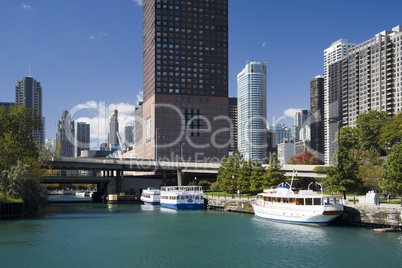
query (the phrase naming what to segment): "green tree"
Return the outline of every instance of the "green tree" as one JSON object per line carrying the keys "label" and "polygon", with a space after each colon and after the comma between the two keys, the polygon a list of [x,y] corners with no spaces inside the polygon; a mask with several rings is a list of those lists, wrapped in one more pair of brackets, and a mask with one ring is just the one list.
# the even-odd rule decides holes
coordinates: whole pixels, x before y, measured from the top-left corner
{"label": "green tree", "polygon": [[260,162],[256,162],[251,173],[250,182],[250,192],[255,193],[259,192],[263,190],[264,180],[264,175],[266,171]]}
{"label": "green tree", "polygon": [[241,164],[242,158],[241,154],[237,151],[230,157],[224,156],[221,161],[221,164],[218,170],[217,181],[219,184],[219,188],[224,191],[230,192],[233,191],[234,185],[235,184],[234,180],[237,180],[238,171]]}
{"label": "green tree", "polygon": [[360,145],[361,149],[365,151],[370,150],[375,150],[379,152],[381,151],[382,147],[380,143],[380,139],[381,129],[389,123],[391,119],[387,116],[387,112],[381,112],[374,110],[365,113],[359,114],[357,118],[356,123],[358,126],[358,132],[360,139]]}
{"label": "green tree", "polygon": [[391,119],[391,121],[382,128],[379,140],[379,143],[389,151],[392,147],[392,146],[397,144],[401,144],[402,136],[402,112],[399,112],[395,117]]}
{"label": "green tree", "polygon": [[383,180],[380,180],[380,188],[388,191],[389,192],[393,192],[402,193],[402,144],[394,145],[391,150],[391,153],[388,155],[386,163],[384,166],[384,170],[382,173]]}
{"label": "green tree", "polygon": [[209,190],[211,186],[211,182],[207,181],[200,181],[198,185],[203,187],[203,190]]}
{"label": "green tree", "polygon": [[244,161],[240,167],[237,173],[237,177],[236,179],[237,183],[236,188],[242,192],[242,193],[247,192],[247,193],[250,192],[250,180],[253,168],[253,163],[251,159],[247,160],[249,161]]}
{"label": "green tree", "polygon": [[21,198],[30,205],[34,209],[41,205],[46,200],[45,196],[44,187],[40,184],[45,172],[41,167],[48,156],[39,150],[37,143],[32,139],[31,135],[32,131],[40,128],[41,120],[38,114],[32,109],[28,109],[21,105],[11,106],[10,113],[7,113],[3,107],[0,108],[0,190],[3,195],[9,195],[15,198]]}
{"label": "green tree", "polygon": [[275,153],[274,152],[271,156],[269,164],[267,169],[263,177],[263,186],[262,184],[263,189],[274,187],[275,187],[282,182],[285,181],[286,177],[284,176],[284,172],[282,171],[280,163]]}
{"label": "green tree", "polygon": [[328,190],[333,193],[336,192],[342,192],[346,199],[346,192],[360,192],[363,184],[361,180],[358,176],[358,162],[354,154],[341,145],[338,150],[338,161],[336,165],[331,167],[328,171],[326,178],[323,178],[322,182],[327,189]]}

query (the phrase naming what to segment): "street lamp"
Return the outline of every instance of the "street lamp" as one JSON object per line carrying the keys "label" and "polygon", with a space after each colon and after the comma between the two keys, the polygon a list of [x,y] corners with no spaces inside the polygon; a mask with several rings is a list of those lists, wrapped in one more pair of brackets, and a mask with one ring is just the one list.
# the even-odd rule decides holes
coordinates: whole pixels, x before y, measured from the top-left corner
{"label": "street lamp", "polygon": [[234,175],[232,175],[232,199],[234,199]]}

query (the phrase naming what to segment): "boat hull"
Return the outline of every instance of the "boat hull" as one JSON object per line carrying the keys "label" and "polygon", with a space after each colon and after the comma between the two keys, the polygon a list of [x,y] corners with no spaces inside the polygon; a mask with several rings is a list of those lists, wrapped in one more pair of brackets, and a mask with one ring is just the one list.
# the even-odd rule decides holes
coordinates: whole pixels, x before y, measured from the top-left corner
{"label": "boat hull", "polygon": [[146,200],[142,198],[140,200],[144,202],[144,204],[151,205],[158,205],[161,203],[158,201],[152,201]]}
{"label": "boat hull", "polygon": [[273,207],[261,206],[254,204],[253,205],[254,212],[256,217],[264,219],[269,220],[288,223],[308,225],[315,225],[322,226],[330,224],[334,219],[343,213],[343,210],[331,210],[327,211],[322,208],[312,208],[308,210],[302,210],[291,208],[286,208],[282,207],[278,208]]}
{"label": "boat hull", "polygon": [[161,206],[168,208],[177,209],[202,209],[204,206],[204,204],[196,204],[192,203],[184,204],[177,204],[171,203],[173,204],[167,203],[161,203]]}

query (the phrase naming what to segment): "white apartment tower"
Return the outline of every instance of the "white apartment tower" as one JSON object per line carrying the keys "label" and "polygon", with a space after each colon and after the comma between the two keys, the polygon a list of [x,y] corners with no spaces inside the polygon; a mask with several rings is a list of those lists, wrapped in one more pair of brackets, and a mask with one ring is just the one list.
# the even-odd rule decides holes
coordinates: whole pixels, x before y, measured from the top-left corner
{"label": "white apartment tower", "polygon": [[343,124],[354,127],[356,124],[357,115],[373,110],[382,111],[387,112],[389,116],[393,116],[402,110],[402,65],[402,34],[402,24],[393,28],[392,31],[384,31],[377,34],[372,38],[358,45],[349,51],[348,55],[344,58],[342,67],[343,101]]}
{"label": "white apartment tower", "polygon": [[[338,114],[331,114],[334,109],[339,110],[342,104],[341,97],[341,93],[342,91],[340,83],[333,83],[334,81],[330,82],[335,86],[330,88],[329,69],[330,65],[339,62],[340,64],[342,60],[351,48],[352,48],[357,44],[351,43],[346,39],[340,39],[333,43],[332,43],[330,47],[324,50],[324,144],[325,160],[325,164],[329,165],[333,154],[330,150],[330,146],[333,140],[336,130],[334,134],[330,129],[330,124],[336,126],[335,129],[338,129],[338,125],[342,119],[337,115],[342,113],[338,110]],[[338,91],[337,95],[334,91]]]}
{"label": "white apartment tower", "polygon": [[267,111],[266,66],[266,62],[250,61],[247,62],[245,68],[237,75],[238,95],[238,150],[243,156],[245,160],[250,159],[265,162],[267,155],[267,141],[266,137],[267,133],[266,112]]}

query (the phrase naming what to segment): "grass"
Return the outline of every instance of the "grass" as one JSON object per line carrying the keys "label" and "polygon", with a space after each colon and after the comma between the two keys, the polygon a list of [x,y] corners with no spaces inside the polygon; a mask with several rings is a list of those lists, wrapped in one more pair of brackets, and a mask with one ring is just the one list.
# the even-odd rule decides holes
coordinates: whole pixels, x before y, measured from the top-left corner
{"label": "grass", "polygon": [[20,199],[17,199],[7,196],[0,195],[0,203],[23,203],[23,200],[19,198]]}

